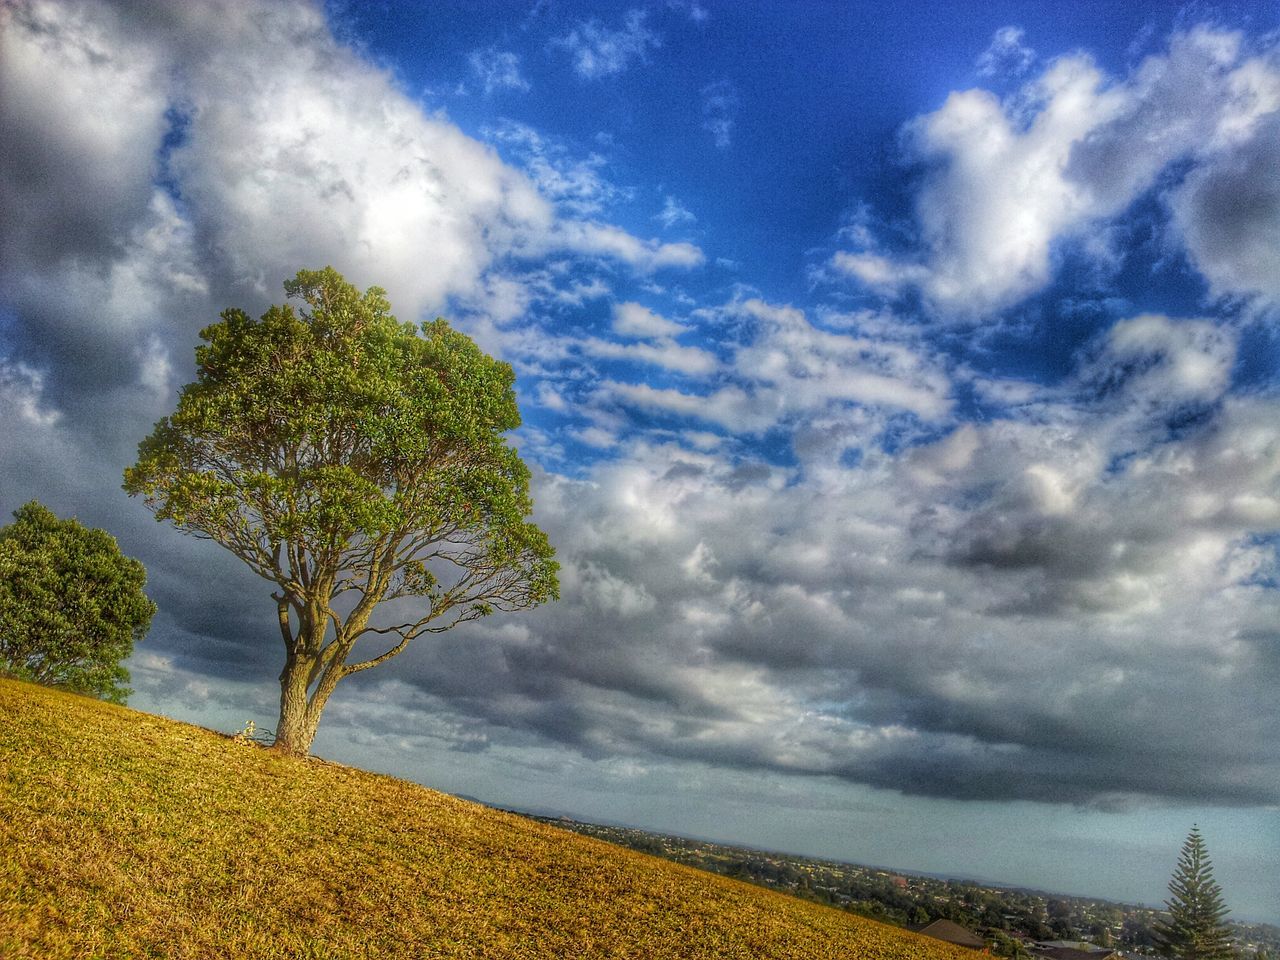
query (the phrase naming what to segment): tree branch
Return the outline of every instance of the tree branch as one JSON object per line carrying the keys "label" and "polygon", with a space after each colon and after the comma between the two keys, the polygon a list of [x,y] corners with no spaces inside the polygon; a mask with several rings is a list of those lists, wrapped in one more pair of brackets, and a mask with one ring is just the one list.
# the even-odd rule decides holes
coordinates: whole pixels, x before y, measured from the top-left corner
{"label": "tree branch", "polygon": [[402,652],[417,634],[405,634],[396,646],[378,656],[371,659],[342,667],[345,675],[347,675],[374,667],[388,660]]}
{"label": "tree branch", "polygon": [[280,631],[287,651],[293,651],[295,639],[291,628],[289,610],[289,602],[286,596],[279,594],[273,593],[272,597],[277,603],[278,618]]}

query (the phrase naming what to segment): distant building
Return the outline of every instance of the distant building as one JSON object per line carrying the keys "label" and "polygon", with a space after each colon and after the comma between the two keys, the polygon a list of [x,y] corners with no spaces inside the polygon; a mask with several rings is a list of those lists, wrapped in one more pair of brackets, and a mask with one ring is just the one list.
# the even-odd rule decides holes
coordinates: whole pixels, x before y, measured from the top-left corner
{"label": "distant building", "polygon": [[982,949],[986,947],[985,940],[963,927],[951,921],[944,919],[938,919],[927,924],[913,926],[908,928],[920,934],[971,949]]}

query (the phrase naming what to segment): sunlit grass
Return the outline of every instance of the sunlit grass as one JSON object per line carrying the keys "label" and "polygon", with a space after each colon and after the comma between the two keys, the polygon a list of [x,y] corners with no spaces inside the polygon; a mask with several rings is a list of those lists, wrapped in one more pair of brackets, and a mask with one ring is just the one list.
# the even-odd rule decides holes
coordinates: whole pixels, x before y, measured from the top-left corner
{"label": "sunlit grass", "polygon": [[0,958],[125,958],[709,957],[958,960],[973,954],[881,924],[609,845],[394,779],[334,765],[285,759],[210,731],[76,696],[0,679]]}

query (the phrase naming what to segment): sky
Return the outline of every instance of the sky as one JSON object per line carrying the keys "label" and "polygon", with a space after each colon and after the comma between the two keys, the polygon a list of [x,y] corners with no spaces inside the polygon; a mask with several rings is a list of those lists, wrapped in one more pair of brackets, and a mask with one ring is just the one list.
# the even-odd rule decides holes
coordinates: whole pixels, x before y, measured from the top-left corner
{"label": "sky", "polygon": [[333,265],[358,286],[383,286],[402,321],[444,317],[515,368],[523,425],[511,438],[532,470],[535,513],[562,561],[560,602],[421,639],[389,664],[344,681],[326,709],[315,752],[495,804],[860,862],[1158,905],[1189,827],[1200,824],[1234,916],[1280,922],[1280,13],[1277,3],[772,3],[653,0],[614,4],[226,0],[196,3],[6,0],[0,21],[0,516],[32,498],[111,532],[147,566],[158,617],[131,659],[133,706],[229,731],[274,725],[282,654],[267,585],[210,542],[182,537],[120,491],[121,473],[193,372],[198,331],[230,305],[262,313],[298,269]]}

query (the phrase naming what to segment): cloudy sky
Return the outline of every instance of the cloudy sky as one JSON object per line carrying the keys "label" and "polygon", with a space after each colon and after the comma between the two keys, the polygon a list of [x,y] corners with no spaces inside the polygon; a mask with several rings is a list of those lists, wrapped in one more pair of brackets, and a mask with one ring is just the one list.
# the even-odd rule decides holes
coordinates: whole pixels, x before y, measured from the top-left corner
{"label": "cloudy sky", "polygon": [[32,497],[108,530],[147,565],[159,617],[132,660],[135,706],[227,730],[274,725],[281,655],[268,588],[211,544],[182,538],[120,492],[121,471],[192,373],[196,332],[229,305],[260,313],[297,269],[332,264],[358,285],[383,285],[402,320],[445,316],[515,368],[525,424],[513,439],[534,470],[536,512],[564,564],[560,603],[433,638],[339,688],[323,722],[316,752],[491,802],[853,860],[1158,904],[1185,832],[1199,822],[1236,915],[1280,921],[1280,57],[1276,4],[758,3],[677,0],[625,3],[87,2],[5,1],[0,8],[0,500],[4,515]]}

